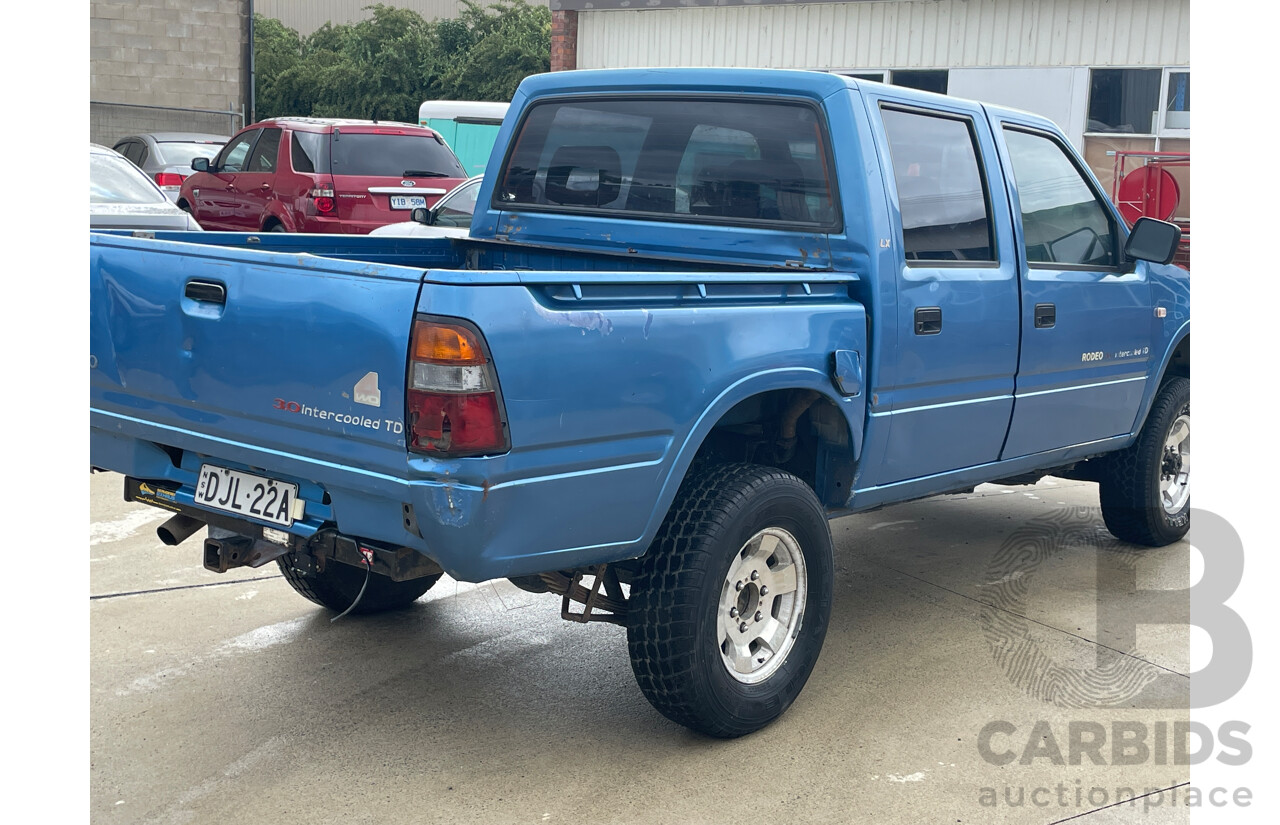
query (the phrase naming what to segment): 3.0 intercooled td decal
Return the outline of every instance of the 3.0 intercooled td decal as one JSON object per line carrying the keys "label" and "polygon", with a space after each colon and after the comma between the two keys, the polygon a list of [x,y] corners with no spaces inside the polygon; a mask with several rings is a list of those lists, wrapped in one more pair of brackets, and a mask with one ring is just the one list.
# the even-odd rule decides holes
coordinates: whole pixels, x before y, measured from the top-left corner
{"label": "3.0 intercooled td decal", "polygon": [[385,430],[394,434],[403,433],[403,422],[390,419],[378,419],[360,415],[319,408],[276,397],[273,402],[274,409],[308,416],[341,424],[356,426],[376,431]]}

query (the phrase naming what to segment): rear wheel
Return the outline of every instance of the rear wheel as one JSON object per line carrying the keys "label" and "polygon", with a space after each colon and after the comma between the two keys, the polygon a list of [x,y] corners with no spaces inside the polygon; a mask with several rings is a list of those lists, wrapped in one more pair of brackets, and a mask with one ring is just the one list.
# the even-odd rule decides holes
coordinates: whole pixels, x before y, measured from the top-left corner
{"label": "rear wheel", "polygon": [[1190,379],[1176,377],[1165,382],[1158,392],[1138,439],[1128,448],[1107,458],[1100,481],[1100,501],[1106,527],[1116,537],[1133,543],[1151,546],[1164,546],[1180,539],[1188,532],[1190,517]]}
{"label": "rear wheel", "polygon": [[[314,603],[338,612],[346,611],[355,600],[365,582],[366,573],[364,569],[329,560],[322,572],[305,574],[298,568],[295,554],[291,552],[279,558],[277,563],[285,579],[295,591]],[[368,572],[368,586],[353,614],[372,614],[406,607],[426,593],[441,578],[439,574],[398,582],[382,574]]]}
{"label": "rear wheel", "polygon": [[628,642],[633,670],[644,695],[657,710],[673,721],[714,737],[731,738],[753,732],[777,719],[797,697],[813,669],[822,646],[830,614],[833,575],[832,544],[825,514],[813,491],[797,477],[771,467],[728,464],[697,472],[685,481],[652,546],[633,577],[628,609]]}

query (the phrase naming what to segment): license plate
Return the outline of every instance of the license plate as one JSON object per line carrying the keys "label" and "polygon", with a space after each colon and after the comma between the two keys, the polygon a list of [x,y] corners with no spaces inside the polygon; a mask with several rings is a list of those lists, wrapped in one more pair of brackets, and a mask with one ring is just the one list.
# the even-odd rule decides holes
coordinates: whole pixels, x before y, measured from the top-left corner
{"label": "license plate", "polygon": [[425,196],[414,196],[392,195],[390,199],[391,208],[395,210],[410,210],[416,208],[426,208],[426,200]]}
{"label": "license plate", "polygon": [[297,485],[213,465],[201,465],[194,501],[202,506],[243,516],[256,518],[287,527],[293,524],[295,504],[298,500],[298,489]]}

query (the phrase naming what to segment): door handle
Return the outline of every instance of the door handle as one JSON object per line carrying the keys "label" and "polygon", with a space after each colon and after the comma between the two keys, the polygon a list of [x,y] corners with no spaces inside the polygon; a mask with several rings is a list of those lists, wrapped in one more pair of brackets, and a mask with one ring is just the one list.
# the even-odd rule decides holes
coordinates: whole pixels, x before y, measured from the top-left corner
{"label": "door handle", "polygon": [[272,186],[268,183],[262,183],[259,188],[262,190],[270,190]]}
{"label": "door handle", "polygon": [[1035,328],[1051,328],[1055,326],[1056,322],[1056,304],[1048,303],[1035,304],[1034,313],[1034,324]]}
{"label": "door handle", "polygon": [[184,291],[185,297],[195,301],[220,305],[225,305],[226,299],[226,289],[224,284],[213,281],[193,280],[186,283]]}
{"label": "door handle", "polygon": [[914,313],[914,329],[916,335],[929,335],[940,334],[942,327],[942,311],[940,307],[922,307],[916,309]]}

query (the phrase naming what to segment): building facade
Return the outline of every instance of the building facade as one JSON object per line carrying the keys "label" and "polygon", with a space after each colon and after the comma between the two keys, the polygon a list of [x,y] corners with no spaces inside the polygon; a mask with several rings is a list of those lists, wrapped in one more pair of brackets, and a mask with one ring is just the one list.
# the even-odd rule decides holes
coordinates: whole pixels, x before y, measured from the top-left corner
{"label": "building facade", "polygon": [[[740,66],[823,70],[991,102],[1040,113],[1054,120],[1083,153],[1108,192],[1114,183],[1115,150],[1190,152],[1190,0],[865,0],[797,3],[774,0],[550,0],[553,13],[552,69],[660,66]],[[1189,169],[1170,169],[1183,190],[1178,216],[1189,216]]]}
{"label": "building facade", "polygon": [[190,131],[229,135],[243,125],[248,87],[249,0],[90,0],[90,140],[107,145],[126,135],[157,131]]}

